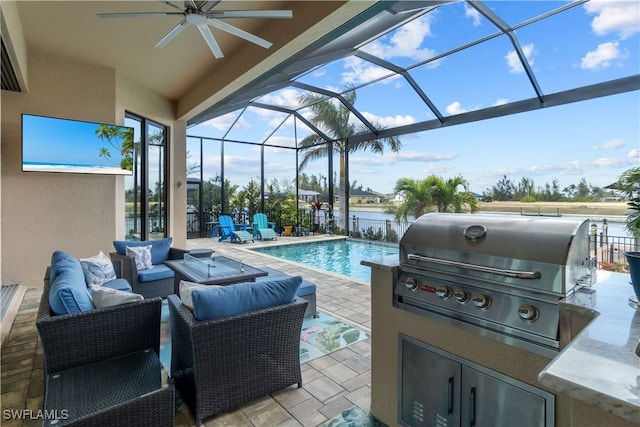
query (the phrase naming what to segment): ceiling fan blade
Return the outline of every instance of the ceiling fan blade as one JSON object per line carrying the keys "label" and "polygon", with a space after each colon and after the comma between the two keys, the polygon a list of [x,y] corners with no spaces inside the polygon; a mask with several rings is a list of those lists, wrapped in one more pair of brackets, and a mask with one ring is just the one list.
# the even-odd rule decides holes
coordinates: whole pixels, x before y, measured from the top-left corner
{"label": "ceiling fan blade", "polygon": [[164,47],[180,33],[189,25],[187,22],[186,18],[185,18],[165,35],[156,45],[155,47]]}
{"label": "ceiling fan blade", "polygon": [[235,18],[260,18],[283,19],[288,19],[293,17],[292,11],[288,10],[255,10],[251,11],[247,10],[220,10],[218,11],[211,11],[206,13],[207,17],[216,19]]}
{"label": "ceiling fan blade", "polygon": [[267,49],[273,45],[266,40],[245,31],[236,27],[215,19],[208,19],[207,23],[213,27],[249,41]]}
{"label": "ceiling fan blade", "polygon": [[204,5],[201,9],[204,13],[208,12],[220,3],[221,0],[214,0],[212,1],[205,1],[206,5]]}
{"label": "ceiling fan blade", "polygon": [[163,3],[178,10],[183,11],[183,8],[180,7],[174,4],[169,1],[165,0],[159,0]]}
{"label": "ceiling fan blade", "polygon": [[163,16],[180,15],[184,15],[184,12],[132,12],[130,13],[98,13],[97,15],[102,18],[110,18],[131,17],[152,17]]}
{"label": "ceiling fan blade", "polygon": [[198,25],[197,26],[199,30],[206,42],[212,52],[217,59],[224,57],[224,56],[219,46],[207,25],[203,23]]}

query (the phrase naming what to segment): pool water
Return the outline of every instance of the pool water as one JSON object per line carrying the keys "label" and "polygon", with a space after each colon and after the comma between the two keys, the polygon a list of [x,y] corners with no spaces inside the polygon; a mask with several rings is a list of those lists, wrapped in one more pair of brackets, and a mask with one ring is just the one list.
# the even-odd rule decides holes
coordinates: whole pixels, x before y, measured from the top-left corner
{"label": "pool water", "polygon": [[361,265],[361,260],[377,258],[381,256],[393,255],[398,256],[399,248],[397,244],[391,245],[354,240],[332,240],[328,241],[281,246],[258,248],[254,249],[255,251],[325,270],[369,282],[370,278],[370,267]]}

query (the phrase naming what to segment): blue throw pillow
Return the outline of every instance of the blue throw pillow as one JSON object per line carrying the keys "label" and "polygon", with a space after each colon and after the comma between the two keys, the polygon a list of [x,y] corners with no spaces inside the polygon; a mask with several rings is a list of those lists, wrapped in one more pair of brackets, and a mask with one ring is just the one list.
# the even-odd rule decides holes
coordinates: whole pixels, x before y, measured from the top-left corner
{"label": "blue throw pillow", "polygon": [[289,303],[293,301],[302,280],[301,276],[295,276],[284,279],[262,282],[248,282],[212,288],[192,290],[192,299],[195,318],[199,320],[208,320],[215,319]]}
{"label": "blue throw pillow", "polygon": [[86,310],[94,309],[94,307],[91,296],[86,284],[83,270],[79,260],[64,252],[60,251],[55,251],[51,259],[49,303],[52,311],[56,314],[60,314],[77,313]]}
{"label": "blue throw pillow", "polygon": [[119,255],[126,255],[126,246],[133,247],[151,245],[151,260],[153,265],[161,264],[168,259],[173,237],[168,237],[158,240],[136,241],[114,241],[113,244],[116,251]]}

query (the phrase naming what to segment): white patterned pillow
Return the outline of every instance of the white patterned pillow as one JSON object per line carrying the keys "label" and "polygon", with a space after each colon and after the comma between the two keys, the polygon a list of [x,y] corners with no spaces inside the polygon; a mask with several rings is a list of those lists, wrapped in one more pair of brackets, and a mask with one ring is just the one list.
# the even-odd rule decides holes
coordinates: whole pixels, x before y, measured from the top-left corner
{"label": "white patterned pillow", "polygon": [[101,251],[97,255],[88,258],[80,259],[80,261],[87,285],[96,285],[100,286],[111,280],[116,279],[116,275],[110,258]]}
{"label": "white patterned pillow", "polygon": [[183,304],[193,311],[193,305],[191,293],[194,292],[192,291],[198,289],[215,288],[220,286],[218,285],[206,285],[188,281],[181,280],[179,284],[179,295],[181,300]]}
{"label": "white patterned pillow", "polygon": [[151,245],[146,246],[126,247],[126,255],[134,257],[137,269],[140,270],[149,269],[153,268],[151,257]]}
{"label": "white patterned pillow", "polygon": [[91,286],[91,294],[93,302],[96,308],[102,308],[132,302],[139,301],[144,299],[142,295],[134,293],[123,291],[101,286]]}

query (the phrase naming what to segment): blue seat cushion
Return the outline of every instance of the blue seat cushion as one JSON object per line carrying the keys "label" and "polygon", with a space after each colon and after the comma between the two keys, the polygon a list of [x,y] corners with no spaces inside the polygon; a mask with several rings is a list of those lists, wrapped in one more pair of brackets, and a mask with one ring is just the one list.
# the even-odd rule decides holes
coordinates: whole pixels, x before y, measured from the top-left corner
{"label": "blue seat cushion", "polygon": [[172,241],[172,236],[158,240],[136,241],[119,241],[119,240],[112,242],[117,253],[121,255],[126,255],[126,247],[146,246],[151,245],[151,260],[153,265],[163,264],[168,259]]}
{"label": "blue seat cushion", "polygon": [[[293,277],[281,271],[268,267],[260,267],[260,269],[267,272],[268,274],[267,276],[263,276],[256,278],[255,282],[264,282],[272,280],[279,280],[288,278]],[[309,281],[303,279],[296,295],[301,296],[315,294],[316,292],[316,285]]]}
{"label": "blue seat cushion", "polygon": [[138,270],[138,281],[142,283],[171,278],[175,277],[174,276],[174,271],[167,266],[163,264],[155,265],[150,269]]}
{"label": "blue seat cushion", "polygon": [[295,297],[302,280],[301,276],[293,276],[289,278],[262,282],[248,282],[208,289],[196,289],[191,292],[194,311],[194,317],[199,320],[207,320],[216,319],[284,304],[291,303]]}
{"label": "blue seat cushion", "polygon": [[297,292],[297,296],[302,296],[314,294],[316,293],[316,286],[314,283],[304,280],[303,280]]}
{"label": "blue seat cushion", "polygon": [[102,286],[113,289],[123,291],[132,292],[132,288],[128,281],[125,279],[121,278],[117,278],[104,283],[103,284]]}
{"label": "blue seat cushion", "polygon": [[63,314],[77,313],[82,311],[95,309],[89,290],[86,285],[85,278],[80,261],[76,258],[62,251],[54,251],[51,261],[49,302],[52,312],[58,315]]}

